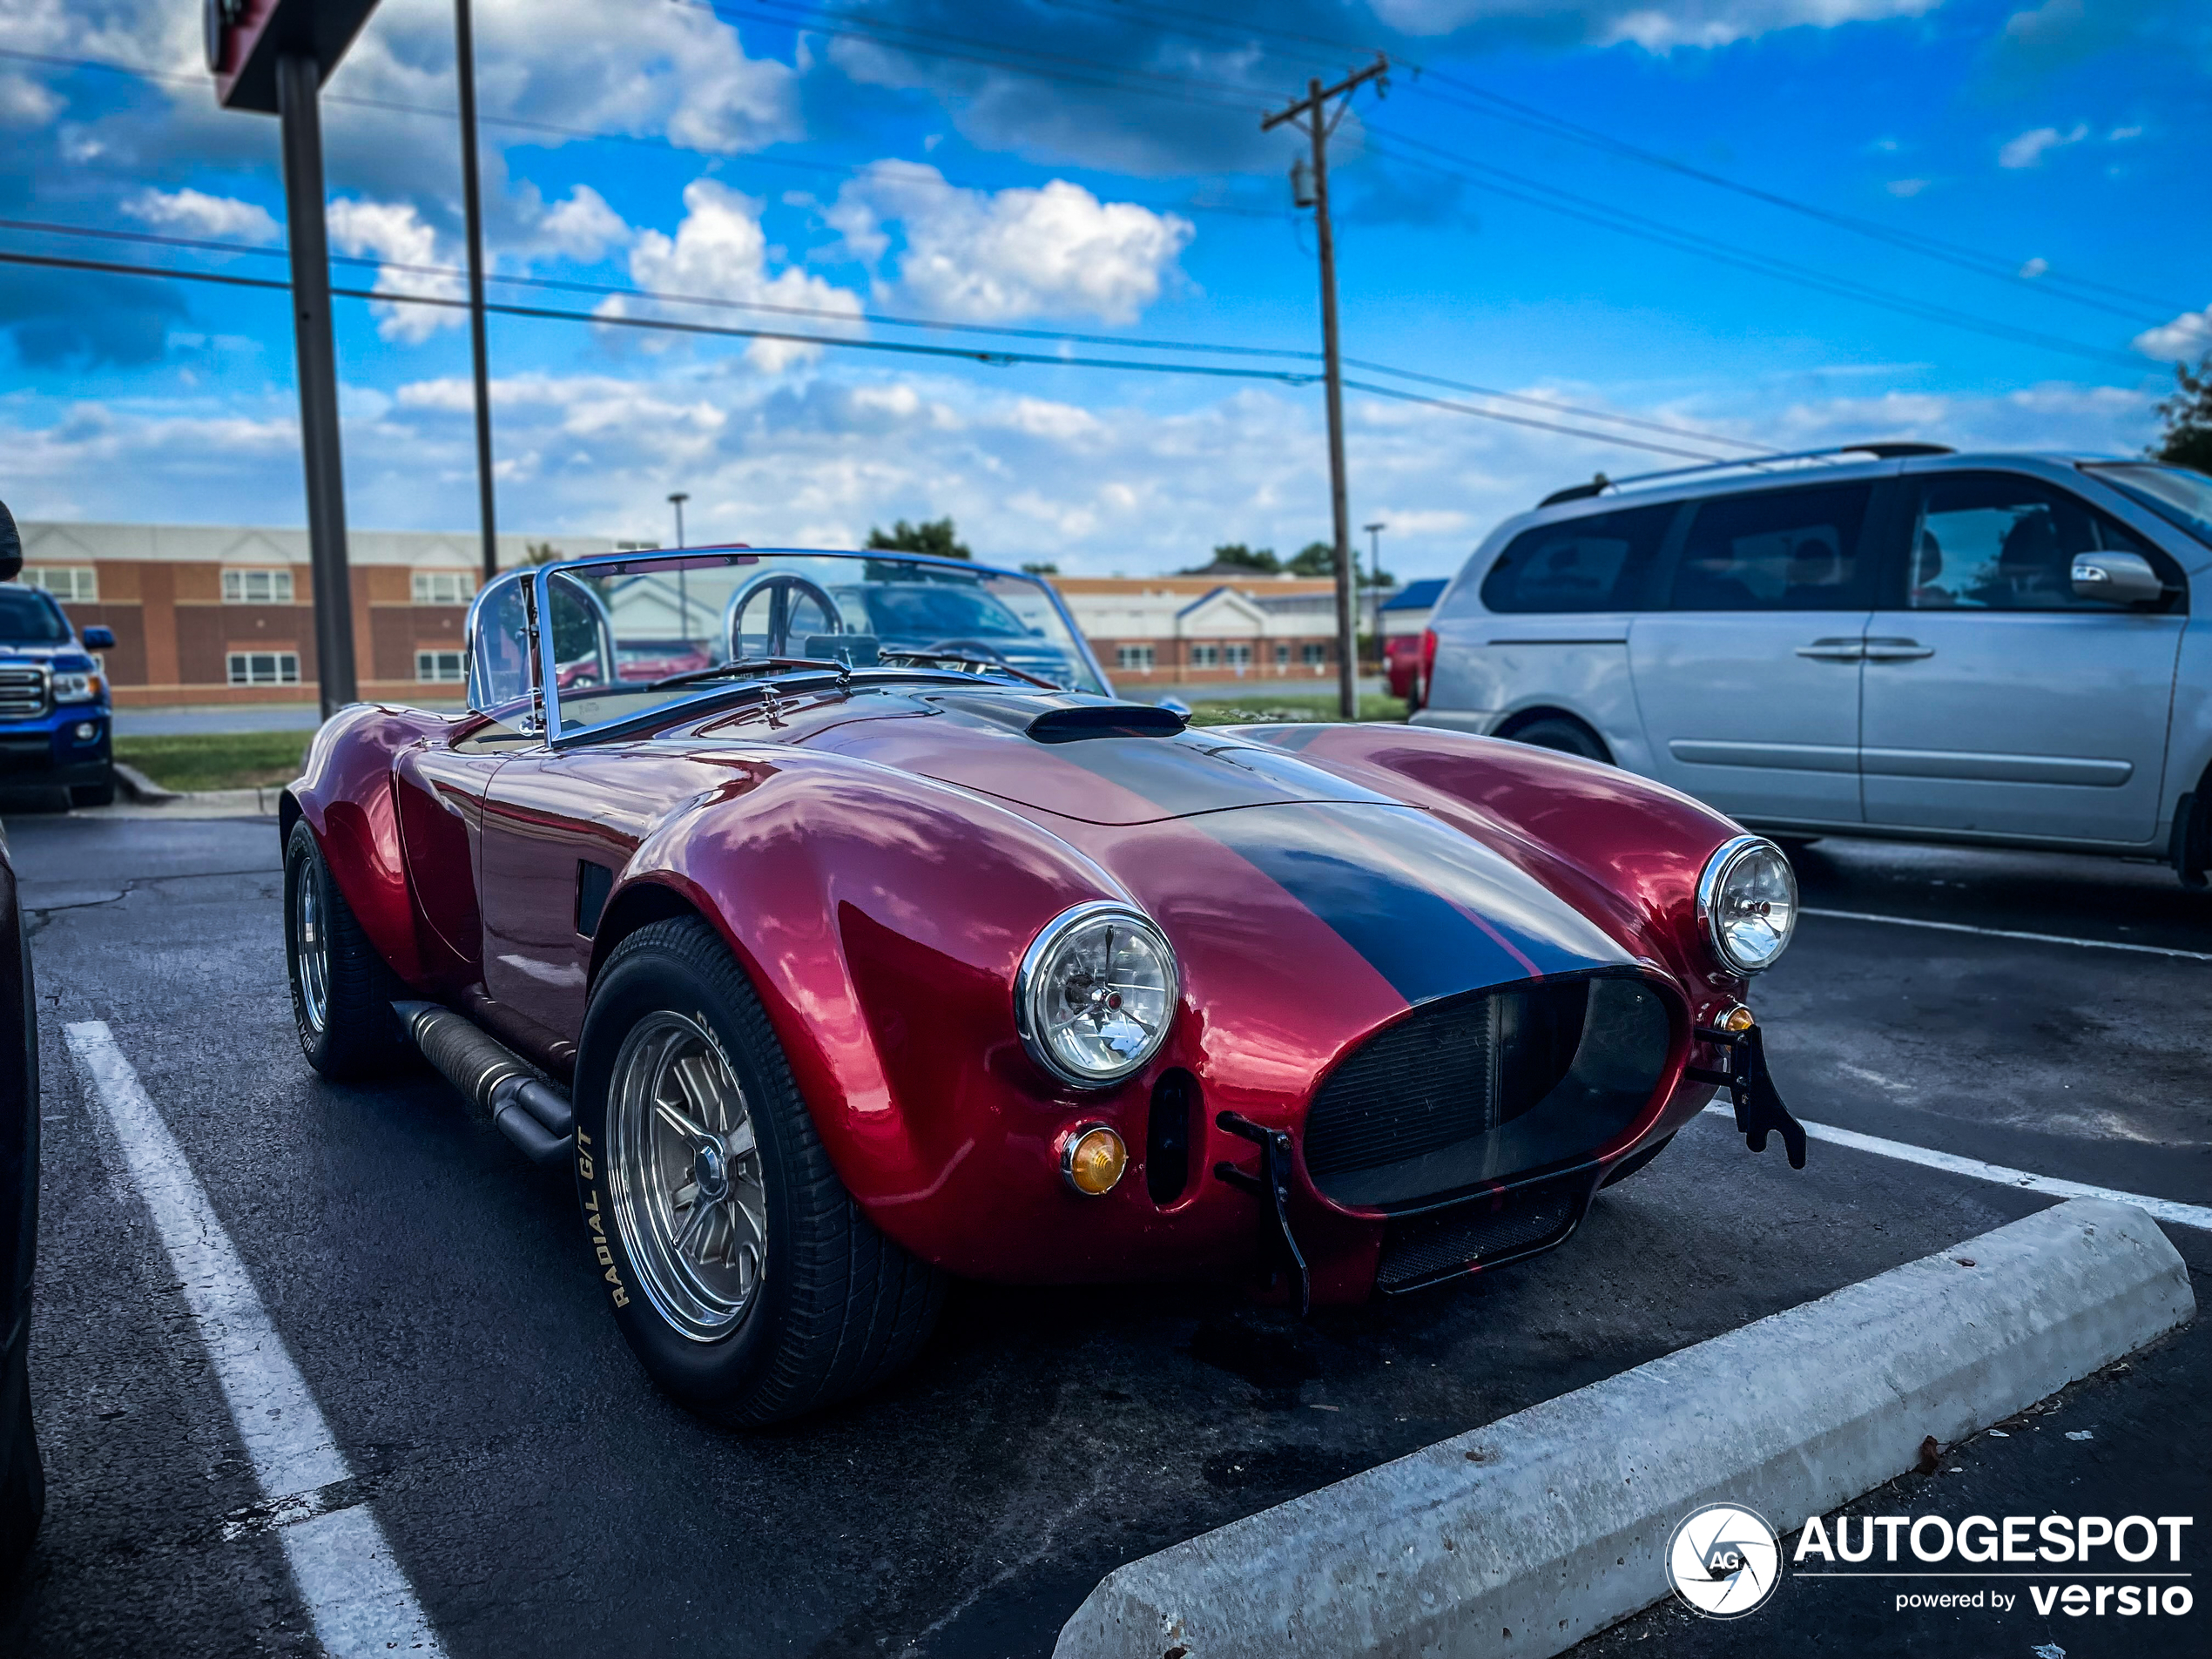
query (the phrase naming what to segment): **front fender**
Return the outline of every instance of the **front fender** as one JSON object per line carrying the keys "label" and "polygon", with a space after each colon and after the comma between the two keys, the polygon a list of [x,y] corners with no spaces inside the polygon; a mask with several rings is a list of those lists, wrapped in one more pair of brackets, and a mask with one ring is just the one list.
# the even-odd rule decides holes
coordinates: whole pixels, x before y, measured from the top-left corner
{"label": "front fender", "polygon": [[425,979],[391,784],[394,758],[445,725],[440,717],[420,711],[399,710],[374,705],[354,705],[324,722],[309,745],[301,776],[287,792],[314,835],[333,878],[373,946],[401,979],[418,985]]}

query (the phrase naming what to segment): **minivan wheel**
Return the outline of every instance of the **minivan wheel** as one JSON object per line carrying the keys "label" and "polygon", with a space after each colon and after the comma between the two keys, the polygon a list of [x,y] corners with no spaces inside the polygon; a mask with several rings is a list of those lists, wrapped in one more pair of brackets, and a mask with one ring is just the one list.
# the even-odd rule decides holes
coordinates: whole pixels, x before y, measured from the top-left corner
{"label": "minivan wheel", "polygon": [[1563,752],[1606,764],[1611,763],[1611,757],[1596,734],[1581,722],[1564,717],[1553,716],[1536,718],[1506,734],[1514,741]]}

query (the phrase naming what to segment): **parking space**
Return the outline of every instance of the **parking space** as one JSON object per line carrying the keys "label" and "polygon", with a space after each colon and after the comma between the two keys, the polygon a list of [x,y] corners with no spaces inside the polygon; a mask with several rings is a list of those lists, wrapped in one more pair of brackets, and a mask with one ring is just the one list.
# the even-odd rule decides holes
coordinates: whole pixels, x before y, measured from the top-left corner
{"label": "parking space", "polygon": [[[447,1654],[538,1654],[551,1646],[673,1653],[1036,1655],[1105,1570],[1192,1534],[1927,1253],[2043,1207],[2047,1197],[1824,1144],[1802,1174],[1705,1116],[1644,1173],[1608,1193],[1565,1251],[1460,1288],[1298,1321],[1210,1286],[1014,1291],[961,1285],[923,1362],[893,1386],[819,1419],[743,1435],[705,1428],[651,1391],[602,1311],[564,1170],[534,1170],[434,1079],[361,1090],[320,1082],[299,1057],[284,987],[274,825],[50,817],[7,822],[36,932],[46,1084],[44,1222],[33,1366],[52,1494],[37,1558],[0,1616],[0,1651],[313,1652],[314,1634],[233,1420],[124,1159],[61,1035],[71,1022],[104,1021],[219,1217],[353,1474],[334,1502],[369,1505]],[[2212,1202],[2212,1095],[2202,1073],[2210,962],[1815,914],[1758,997],[1784,1089],[1802,1117],[2060,1177],[2201,1204]],[[1826,842],[1800,856],[1807,903],[1821,909],[2195,951],[2212,950],[2212,903],[2155,867]],[[2146,1468],[2207,1485],[2195,1413],[2212,1359],[2188,1332],[2085,1393],[2101,1438],[2062,1478],[2086,1492]],[[1656,1613],[1598,1640],[1608,1649],[1660,1632],[1698,1652],[1790,1631],[1811,1650],[1837,1650],[1851,1621],[1804,1587],[1757,1630],[1683,1632]],[[2053,1494],[2014,1467],[2026,1437],[1968,1447],[1950,1490],[2034,1509]],[[2175,1231],[2205,1298],[2212,1238]]]}

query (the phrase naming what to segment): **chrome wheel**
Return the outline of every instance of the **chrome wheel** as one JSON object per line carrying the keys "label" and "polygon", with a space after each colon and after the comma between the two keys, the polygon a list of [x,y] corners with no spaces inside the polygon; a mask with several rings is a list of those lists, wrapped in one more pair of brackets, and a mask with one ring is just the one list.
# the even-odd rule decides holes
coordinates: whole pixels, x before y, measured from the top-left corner
{"label": "chrome wheel", "polygon": [[671,1326],[694,1341],[715,1341],[734,1329],[759,1291],[766,1259],[766,1207],[759,1152],[749,1105],[716,1039],[690,1017],[666,1011],[646,1015],[626,1035],[611,1071],[606,1123],[606,1167],[611,1202],[643,1289]]}
{"label": "chrome wheel", "polygon": [[312,1028],[320,1034],[327,1025],[329,988],[328,950],[324,915],[316,870],[312,861],[300,862],[292,905],[296,983],[303,1013]]}

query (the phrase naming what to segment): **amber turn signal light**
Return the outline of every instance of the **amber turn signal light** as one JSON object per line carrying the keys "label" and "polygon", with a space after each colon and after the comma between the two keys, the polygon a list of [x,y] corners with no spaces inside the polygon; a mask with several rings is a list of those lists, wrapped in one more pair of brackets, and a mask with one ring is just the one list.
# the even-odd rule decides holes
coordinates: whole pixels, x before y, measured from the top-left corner
{"label": "amber turn signal light", "polygon": [[1061,1163],[1062,1176],[1073,1190],[1086,1196],[1103,1196],[1116,1186],[1127,1166],[1127,1149],[1120,1135],[1109,1126],[1093,1124],[1072,1131],[1063,1143]]}
{"label": "amber turn signal light", "polygon": [[1720,1022],[1721,1028],[1735,1033],[1740,1033],[1750,1030],[1756,1022],[1753,1014],[1747,1007],[1738,1004],[1729,1010]]}

